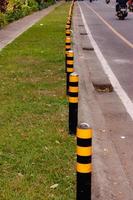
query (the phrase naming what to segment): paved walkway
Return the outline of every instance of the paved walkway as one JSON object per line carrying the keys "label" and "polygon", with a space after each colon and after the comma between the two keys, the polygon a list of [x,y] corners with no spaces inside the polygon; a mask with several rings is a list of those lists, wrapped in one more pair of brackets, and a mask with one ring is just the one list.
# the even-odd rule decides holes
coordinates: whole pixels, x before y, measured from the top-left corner
{"label": "paved walkway", "polygon": [[10,43],[25,31],[37,22],[42,18],[47,15],[53,10],[54,10],[54,8],[62,4],[64,2],[59,2],[47,8],[40,11],[38,11],[30,15],[20,19],[19,20],[14,22],[10,24],[5,27],[3,28],[5,29],[0,30],[0,50],[6,46],[6,45]]}

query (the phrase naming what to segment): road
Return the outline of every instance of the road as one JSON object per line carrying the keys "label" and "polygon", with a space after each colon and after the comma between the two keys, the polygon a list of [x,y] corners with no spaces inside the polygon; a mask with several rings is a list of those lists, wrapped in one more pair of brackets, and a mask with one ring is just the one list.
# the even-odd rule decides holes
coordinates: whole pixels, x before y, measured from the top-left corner
{"label": "road", "polygon": [[79,109],[79,122],[86,122],[90,124],[94,130],[93,143],[93,173],[92,196],[92,200],[133,200],[133,143],[133,86],[132,82],[133,72],[133,13],[129,13],[128,17],[123,21],[118,20],[115,14],[115,4],[113,1],[108,5],[102,0],[101,0],[91,2],[87,1],[79,1],[75,3],[73,25],[75,60],[75,69],[78,73],[80,78]]}

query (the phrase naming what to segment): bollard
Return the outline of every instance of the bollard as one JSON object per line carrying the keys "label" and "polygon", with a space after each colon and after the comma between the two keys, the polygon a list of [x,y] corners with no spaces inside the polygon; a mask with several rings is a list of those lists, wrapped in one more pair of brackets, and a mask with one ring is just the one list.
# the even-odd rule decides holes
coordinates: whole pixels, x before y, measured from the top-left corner
{"label": "bollard", "polygon": [[68,19],[66,20],[71,22],[71,17],[69,15],[67,18]]}
{"label": "bollard", "polygon": [[71,30],[71,21],[67,20],[66,26],[67,24],[70,28]]}
{"label": "bollard", "polygon": [[69,13],[70,14],[68,14],[71,19],[72,17],[72,9],[70,7]]}
{"label": "bollard", "polygon": [[82,123],[77,129],[77,168],[76,166],[77,172],[77,187],[76,200],[91,200],[91,178],[92,166],[91,162],[92,152],[92,130],[87,123]]}
{"label": "bollard", "polygon": [[66,24],[65,29],[66,30],[70,30],[71,29],[70,25]]}
{"label": "bollard", "polygon": [[69,50],[68,52],[67,50],[66,64],[66,92],[67,96],[69,93],[68,89],[69,91],[69,77],[72,72],[74,72],[74,66],[73,68],[74,64],[74,51],[73,50]]}
{"label": "bollard", "polygon": [[67,53],[71,48],[71,37],[66,36],[68,37],[66,37],[65,46],[65,52],[67,55]]}
{"label": "bollard", "polygon": [[[67,53],[70,49],[71,51],[71,37],[66,36],[68,37],[66,37],[65,46],[65,66],[66,68],[67,57]],[[65,69],[65,71],[66,71],[66,70]]]}
{"label": "bollard", "polygon": [[72,134],[76,134],[76,133],[78,118],[78,85],[79,77],[77,73],[75,72],[74,72],[70,74],[69,79],[69,99],[68,97],[69,101],[69,134],[74,135]]}
{"label": "bollard", "polygon": [[69,20],[68,19],[66,25],[69,25],[71,28],[71,21]]}
{"label": "bollard", "polygon": [[66,32],[66,37],[70,37],[71,36],[71,32],[70,29],[67,29]]}
{"label": "bollard", "polygon": [[70,6],[69,12],[69,16],[73,15],[72,14],[72,7]]}

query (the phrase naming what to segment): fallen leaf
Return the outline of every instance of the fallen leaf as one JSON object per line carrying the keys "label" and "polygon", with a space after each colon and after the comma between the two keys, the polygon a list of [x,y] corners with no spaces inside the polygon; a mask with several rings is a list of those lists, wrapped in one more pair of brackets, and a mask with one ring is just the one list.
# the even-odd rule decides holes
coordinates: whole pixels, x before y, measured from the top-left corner
{"label": "fallen leaf", "polygon": [[23,178],[25,176],[21,173],[16,174],[19,176],[17,177]]}
{"label": "fallen leaf", "polygon": [[121,139],[125,139],[126,137],[125,136],[121,136]]}
{"label": "fallen leaf", "polygon": [[104,152],[108,152],[108,149],[104,148]]}
{"label": "fallen leaf", "polygon": [[58,187],[58,184],[55,184],[49,187],[52,189],[54,189]]}
{"label": "fallen leaf", "polygon": [[56,144],[60,144],[60,143],[57,139],[55,142]]}
{"label": "fallen leaf", "polygon": [[45,149],[48,150],[48,148],[49,147],[45,146]]}

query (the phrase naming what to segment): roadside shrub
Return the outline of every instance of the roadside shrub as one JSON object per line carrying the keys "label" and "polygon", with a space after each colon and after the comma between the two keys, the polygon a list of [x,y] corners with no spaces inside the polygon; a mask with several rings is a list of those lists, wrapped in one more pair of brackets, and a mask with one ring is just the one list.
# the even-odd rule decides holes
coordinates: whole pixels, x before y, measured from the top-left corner
{"label": "roadside shrub", "polygon": [[22,1],[16,0],[15,0],[13,8],[14,13],[16,10],[21,10],[23,4]]}
{"label": "roadside shrub", "polygon": [[17,20],[23,16],[21,11],[17,10],[15,12],[11,11],[7,12],[6,17],[6,19],[8,22],[9,23],[14,21]]}
{"label": "roadside shrub", "polygon": [[0,0],[0,12],[5,13],[7,9],[7,6],[9,2],[8,0]]}
{"label": "roadside shrub", "polygon": [[17,20],[22,17],[23,17],[22,7],[22,3],[18,0],[16,0],[14,4],[13,9],[7,12],[6,14],[6,18],[8,22],[11,22]]}
{"label": "roadside shrub", "polygon": [[15,3],[13,7],[13,10],[8,11],[6,14],[6,18],[8,22],[12,22],[21,18],[31,13],[32,9],[30,6],[22,4],[21,2],[17,0],[16,2],[15,0]]}
{"label": "roadside shrub", "polygon": [[8,11],[6,14],[6,21],[9,23],[14,21],[15,19],[15,17],[13,11]]}
{"label": "roadside shrub", "polygon": [[28,5],[32,10],[33,11],[37,11],[38,9],[38,2],[37,4],[36,0],[28,0]]}
{"label": "roadside shrub", "polygon": [[32,9],[32,8],[27,5],[22,5],[22,9],[21,7],[22,11],[22,15],[25,16],[31,13]]}
{"label": "roadside shrub", "polygon": [[6,24],[12,22],[21,18],[25,16],[30,14],[33,10],[34,11],[40,10],[49,6],[50,5],[55,3],[55,0],[13,0],[11,5],[12,5],[11,9],[7,9],[7,6],[9,2],[9,0],[0,0],[0,28],[4,26]]}
{"label": "roadside shrub", "polygon": [[39,4],[38,5],[39,10],[43,9],[56,2],[54,1],[56,0],[37,0],[35,1]]}
{"label": "roadside shrub", "polygon": [[0,28],[2,28],[5,24],[6,26],[6,19],[5,14],[0,12]]}

